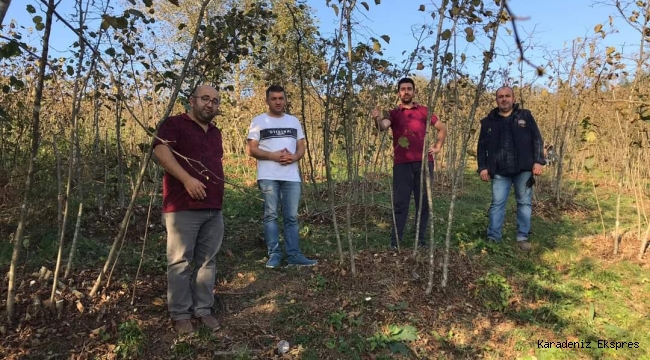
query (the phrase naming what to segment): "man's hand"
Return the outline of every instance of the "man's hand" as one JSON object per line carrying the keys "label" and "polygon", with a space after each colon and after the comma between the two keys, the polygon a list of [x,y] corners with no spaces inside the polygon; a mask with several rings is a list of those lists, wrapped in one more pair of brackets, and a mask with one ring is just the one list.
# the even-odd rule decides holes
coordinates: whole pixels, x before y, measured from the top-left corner
{"label": "man's hand", "polygon": [[290,152],[287,151],[281,155],[280,164],[283,165],[289,165],[294,162],[297,161],[295,154],[290,153]]}
{"label": "man's hand", "polygon": [[290,151],[285,148],[282,152],[282,156],[280,157],[280,161],[279,161],[281,165],[289,165],[297,161],[298,161],[298,156],[297,158],[296,154],[292,154]]}
{"label": "man's hand", "polygon": [[541,164],[535,163],[532,170],[533,175],[538,176],[542,174],[543,172],[543,167]]}
{"label": "man's hand", "polygon": [[436,144],[431,144],[429,150],[429,154],[433,156],[433,155],[438,154],[441,150],[441,146],[437,146]]}
{"label": "man's hand", "polygon": [[381,120],[381,114],[380,110],[376,108],[377,109],[372,110],[371,115],[371,116],[373,119],[373,120],[377,121]]}
{"label": "man's hand", "polygon": [[490,177],[487,169],[485,169],[480,172],[480,177],[482,181],[486,182],[490,180]]}
{"label": "man's hand", "polygon": [[271,160],[282,164],[284,160],[283,160],[285,155],[290,153],[289,152],[285,147],[284,149],[273,152],[271,152]]}
{"label": "man's hand", "polygon": [[192,199],[197,200],[201,200],[205,199],[206,195],[205,191],[206,187],[202,182],[197,179],[193,177],[188,177],[190,178],[183,183],[186,190],[189,194]]}

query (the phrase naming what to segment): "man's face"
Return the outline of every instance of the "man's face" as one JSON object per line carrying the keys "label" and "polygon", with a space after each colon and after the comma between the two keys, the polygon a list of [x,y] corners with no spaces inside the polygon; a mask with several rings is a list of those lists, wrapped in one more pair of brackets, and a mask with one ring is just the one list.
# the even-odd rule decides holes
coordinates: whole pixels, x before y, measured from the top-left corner
{"label": "man's face", "polygon": [[501,113],[506,113],[510,112],[513,108],[514,100],[514,95],[512,89],[508,88],[502,88],[497,91],[496,96],[497,105]]}
{"label": "man's face", "polygon": [[398,94],[399,92],[399,97],[402,104],[409,104],[413,101],[414,93],[414,88],[413,84],[409,83],[402,83],[399,87]]}
{"label": "man's face", "polygon": [[270,112],[275,115],[281,115],[283,112],[286,105],[286,98],[284,92],[269,92],[266,102],[268,106]]}
{"label": "man's face", "polygon": [[217,114],[219,109],[220,101],[219,93],[215,88],[205,86],[197,89],[194,94],[190,99],[190,104],[192,113],[196,120],[200,121],[202,123],[206,124],[212,121]]}

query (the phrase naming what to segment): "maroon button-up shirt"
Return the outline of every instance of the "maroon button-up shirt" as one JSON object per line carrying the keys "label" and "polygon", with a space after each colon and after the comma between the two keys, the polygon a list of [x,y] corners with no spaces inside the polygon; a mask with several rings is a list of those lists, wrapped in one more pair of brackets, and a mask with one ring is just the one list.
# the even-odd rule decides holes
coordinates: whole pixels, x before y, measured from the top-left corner
{"label": "maroon button-up shirt", "polygon": [[[393,137],[394,159],[394,164],[398,164],[422,161],[422,154],[426,132],[426,120],[428,115],[428,111],[427,107],[413,102],[413,107],[408,109],[401,106],[389,112]],[[434,126],[438,119],[436,115],[432,113],[431,126]],[[434,161],[432,156],[428,155],[428,161]]]}
{"label": "maroon button-up shirt", "polygon": [[[206,185],[206,198],[202,200],[193,200],[181,182],[166,172],[163,177],[163,213],[202,209],[221,209],[224,192],[224,175],[222,163],[223,152],[221,131],[210,122],[207,132],[198,124],[193,121],[186,113],[178,116],[172,116],[166,119],[160,127],[157,134],[159,138],[168,141],[168,145],[175,151],[191,160],[186,160],[174,154],[175,158],[185,171]],[[154,147],[163,144],[157,138],[154,143]],[[202,162],[200,164],[192,160]]]}

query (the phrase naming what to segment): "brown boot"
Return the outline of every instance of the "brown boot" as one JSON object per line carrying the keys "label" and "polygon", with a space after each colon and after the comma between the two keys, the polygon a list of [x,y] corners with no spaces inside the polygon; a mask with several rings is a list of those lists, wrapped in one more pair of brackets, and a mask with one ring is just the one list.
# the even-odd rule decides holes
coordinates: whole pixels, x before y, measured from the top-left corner
{"label": "brown boot", "polygon": [[212,315],[205,315],[200,318],[203,324],[209,329],[213,331],[220,329],[220,325],[217,319]]}
{"label": "brown boot", "polygon": [[174,328],[175,330],[179,335],[192,333],[194,331],[193,326],[190,319],[183,319],[179,320],[175,320],[174,323]]}

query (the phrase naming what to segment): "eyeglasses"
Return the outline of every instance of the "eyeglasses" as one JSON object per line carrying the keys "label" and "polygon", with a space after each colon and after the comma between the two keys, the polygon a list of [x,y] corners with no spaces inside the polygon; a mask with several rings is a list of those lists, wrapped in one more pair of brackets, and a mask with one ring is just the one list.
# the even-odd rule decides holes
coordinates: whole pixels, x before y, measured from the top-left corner
{"label": "eyeglasses", "polygon": [[200,99],[202,102],[207,104],[208,102],[212,103],[213,106],[219,106],[220,104],[220,99],[214,98],[215,99],[210,99],[210,97],[206,95],[206,96],[199,97],[193,95],[192,97]]}

